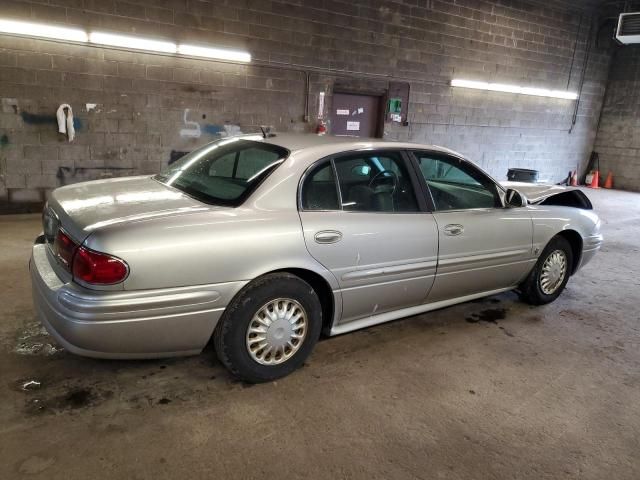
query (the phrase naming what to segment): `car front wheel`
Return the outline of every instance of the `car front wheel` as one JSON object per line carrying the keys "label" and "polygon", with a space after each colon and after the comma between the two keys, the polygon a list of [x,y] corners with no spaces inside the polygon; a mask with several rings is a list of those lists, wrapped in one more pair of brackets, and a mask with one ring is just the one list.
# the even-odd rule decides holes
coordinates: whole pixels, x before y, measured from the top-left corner
{"label": "car front wheel", "polygon": [[214,344],[219,359],[233,375],[244,381],[252,383],[266,382],[288,375],[302,365],[311,352],[319,337],[322,323],[320,302],[313,288],[301,278],[288,273],[276,273],[263,276],[248,285],[235,297],[227,308],[214,333]]}
{"label": "car front wheel", "polygon": [[535,305],[540,305],[547,304],[555,300],[563,291],[567,283],[571,273],[573,265],[573,256],[571,247],[568,241],[562,236],[556,236],[547,245],[540,256],[534,268],[520,287],[521,298],[528,303]]}

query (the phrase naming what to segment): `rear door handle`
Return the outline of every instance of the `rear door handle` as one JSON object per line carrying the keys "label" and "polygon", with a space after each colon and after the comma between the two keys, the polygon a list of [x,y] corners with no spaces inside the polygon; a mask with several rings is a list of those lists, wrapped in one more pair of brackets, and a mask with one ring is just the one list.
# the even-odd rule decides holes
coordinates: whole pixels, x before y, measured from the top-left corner
{"label": "rear door handle", "polygon": [[462,225],[458,224],[449,224],[444,227],[444,233],[449,236],[456,236],[461,234],[464,232],[464,228]]}
{"label": "rear door handle", "polygon": [[321,231],[316,233],[314,237],[315,241],[320,244],[330,244],[339,242],[342,238],[342,233],[338,231],[327,230],[325,231]]}

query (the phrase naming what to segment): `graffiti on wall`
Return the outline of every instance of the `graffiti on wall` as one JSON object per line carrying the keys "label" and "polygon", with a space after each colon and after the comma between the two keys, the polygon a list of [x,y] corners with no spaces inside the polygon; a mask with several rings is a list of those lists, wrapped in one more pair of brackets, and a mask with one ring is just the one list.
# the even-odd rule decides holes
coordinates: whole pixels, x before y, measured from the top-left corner
{"label": "graffiti on wall", "polygon": [[[52,124],[57,126],[58,124],[56,115],[38,114],[33,114],[25,111],[21,111],[20,115],[23,120],[25,124],[32,125],[41,125]],[[82,129],[82,121],[78,118],[74,116],[73,123],[75,131]]]}
{"label": "graffiti on wall", "polygon": [[1,104],[3,113],[12,113],[17,114],[18,112],[18,103],[17,99],[13,98],[2,98]]}
{"label": "graffiti on wall", "polygon": [[183,115],[183,121],[185,126],[186,127],[180,130],[180,135],[185,138],[200,138],[201,134],[201,130],[199,122],[188,120],[190,109],[186,108]]}
{"label": "graffiti on wall", "polygon": [[94,170],[100,172],[100,178],[112,178],[116,172],[125,172],[129,175],[133,174],[136,168],[130,167],[113,166],[95,167],[72,167],[59,166],[56,175],[62,186],[66,185],[69,181],[73,182],[88,180],[83,175]]}
{"label": "graffiti on wall", "polygon": [[229,124],[220,125],[214,124],[205,124],[201,125],[199,122],[189,119],[189,115],[192,109],[186,108],[183,113],[183,127],[180,131],[180,136],[183,138],[199,139],[203,133],[212,136],[226,137],[241,134],[242,132],[239,125]]}

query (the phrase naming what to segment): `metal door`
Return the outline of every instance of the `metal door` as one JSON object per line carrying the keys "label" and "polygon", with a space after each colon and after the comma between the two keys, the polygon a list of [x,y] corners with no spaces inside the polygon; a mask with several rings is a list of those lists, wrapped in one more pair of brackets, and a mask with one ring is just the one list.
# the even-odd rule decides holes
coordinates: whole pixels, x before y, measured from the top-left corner
{"label": "metal door", "polygon": [[332,135],[361,137],[365,137],[369,138],[380,137],[380,97],[365,95],[334,93],[330,115],[331,123],[330,127]]}

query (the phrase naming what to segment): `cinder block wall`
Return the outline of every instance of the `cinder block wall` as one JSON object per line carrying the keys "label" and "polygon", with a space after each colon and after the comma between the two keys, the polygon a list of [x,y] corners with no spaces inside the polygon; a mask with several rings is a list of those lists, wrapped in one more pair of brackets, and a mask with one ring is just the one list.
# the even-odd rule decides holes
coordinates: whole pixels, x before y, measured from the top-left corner
{"label": "cinder block wall", "polygon": [[[557,181],[588,159],[593,144],[610,58],[605,52],[593,52],[590,57],[576,123],[570,134],[575,103],[571,101],[455,89],[447,85],[453,77],[563,89],[578,90],[585,61],[591,6],[577,8],[574,1],[496,0],[376,0],[126,0],[1,0],[0,17],[7,17],[247,49],[257,62],[243,66],[4,36],[0,36],[0,205],[11,206],[44,199],[50,190],[60,185],[105,176],[152,173],[166,165],[173,152],[187,151],[220,136],[226,126],[237,125],[245,132],[255,131],[260,124],[273,125],[277,130],[313,131],[320,91],[327,93],[327,109],[331,107],[331,93],[336,82],[344,88],[385,87],[390,80],[410,83],[409,126],[386,124],[385,137],[440,144],[463,152],[502,180],[508,167],[539,168],[542,178]],[[77,123],[77,137],[71,144],[57,133],[53,118],[59,104],[71,103]],[[305,69],[309,70],[311,123],[303,120],[306,93]]]}
{"label": "cinder block wall", "polygon": [[599,152],[601,175],[606,176],[609,170],[613,173],[615,188],[640,191],[640,45],[635,45],[618,47],[614,57],[602,113],[601,122],[594,149]]}

